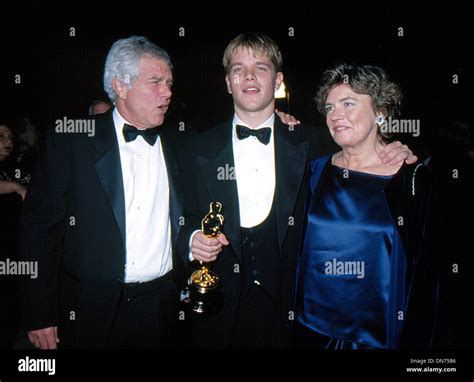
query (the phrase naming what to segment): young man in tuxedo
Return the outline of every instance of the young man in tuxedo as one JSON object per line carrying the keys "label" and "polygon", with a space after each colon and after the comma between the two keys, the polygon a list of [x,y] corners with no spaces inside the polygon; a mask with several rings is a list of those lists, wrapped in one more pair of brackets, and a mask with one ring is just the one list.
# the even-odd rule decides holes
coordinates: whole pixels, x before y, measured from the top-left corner
{"label": "young man in tuxedo", "polygon": [[23,320],[30,340],[37,348],[52,349],[58,347],[101,348],[152,348],[169,346],[169,336],[178,320],[177,305],[179,298],[172,271],[179,268],[175,249],[182,213],[182,189],[178,181],[180,157],[178,151],[184,133],[162,125],[172,94],[172,66],[168,53],[143,37],[133,36],[115,42],[108,53],[104,74],[104,88],[116,107],[94,119],[95,128],[92,134],[52,131],[47,142],[47,147],[32,178],[22,217],[22,241],[21,260],[38,262],[39,272],[37,279],[28,278],[23,284]]}
{"label": "young man in tuxedo", "polygon": [[[259,33],[246,33],[238,36],[228,44],[223,57],[228,92],[233,96],[235,114],[232,119],[201,134],[195,145],[194,166],[187,167],[195,177],[193,192],[185,204],[186,225],[181,232],[180,245],[184,246],[180,252],[189,269],[197,262],[212,263],[212,269],[220,278],[223,305],[217,313],[201,317],[195,314],[192,323],[193,339],[196,346],[203,348],[283,348],[289,345],[290,324],[292,319],[291,304],[296,263],[302,226],[307,182],[305,171],[307,163],[316,156],[335,151],[336,147],[326,130],[302,125],[291,127],[276,119],[274,93],[283,81],[281,53],[276,43],[267,36]],[[205,237],[200,230],[200,220],[208,211],[210,201],[222,202],[225,232],[216,238]],[[383,153],[387,161],[404,159],[412,154],[406,147],[396,143],[389,146]]]}

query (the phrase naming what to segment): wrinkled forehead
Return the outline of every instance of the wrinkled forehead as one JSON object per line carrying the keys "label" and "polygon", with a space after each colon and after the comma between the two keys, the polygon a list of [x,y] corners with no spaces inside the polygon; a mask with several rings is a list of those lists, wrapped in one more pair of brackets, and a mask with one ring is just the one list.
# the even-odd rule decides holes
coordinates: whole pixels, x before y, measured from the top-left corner
{"label": "wrinkled forehead", "polygon": [[149,74],[154,75],[159,74],[162,76],[168,77],[172,79],[172,75],[173,77],[171,66],[166,61],[161,58],[149,55],[144,55],[140,58],[139,65],[139,74],[143,75]]}
{"label": "wrinkled forehead", "polygon": [[371,100],[371,96],[368,94],[357,92],[350,84],[346,83],[340,83],[332,86],[328,91],[326,95],[326,99],[330,98],[335,98],[339,99],[348,97],[357,98],[362,98],[366,96],[368,96]]}

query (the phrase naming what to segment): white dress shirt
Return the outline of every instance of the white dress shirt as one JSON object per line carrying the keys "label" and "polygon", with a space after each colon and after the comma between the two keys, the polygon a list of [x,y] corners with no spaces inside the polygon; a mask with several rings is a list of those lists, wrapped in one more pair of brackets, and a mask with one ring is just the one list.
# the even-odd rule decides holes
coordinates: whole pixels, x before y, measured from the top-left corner
{"label": "white dress shirt", "polygon": [[169,185],[167,171],[159,135],[155,145],[151,146],[139,135],[134,141],[125,142],[123,134],[123,124],[128,123],[115,108],[113,115],[119,149],[124,189],[125,205],[126,239],[126,251],[125,282],[145,282],[164,275],[172,269],[171,236],[171,229],[169,211]]}
{"label": "white dress shirt", "polygon": [[256,128],[270,127],[272,130],[271,138],[267,145],[262,144],[255,136],[249,136],[248,138],[240,140],[237,138],[236,125],[243,125],[249,127],[239,119],[235,113],[233,121],[233,126],[232,139],[236,181],[237,183],[241,227],[250,228],[262,223],[270,213],[273,201],[276,180],[275,171],[274,138],[274,114],[266,121]]}

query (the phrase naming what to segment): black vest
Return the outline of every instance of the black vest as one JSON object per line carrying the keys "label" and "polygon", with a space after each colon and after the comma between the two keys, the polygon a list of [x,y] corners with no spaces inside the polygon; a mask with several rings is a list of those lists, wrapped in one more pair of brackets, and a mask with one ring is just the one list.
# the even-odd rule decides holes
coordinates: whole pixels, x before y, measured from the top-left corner
{"label": "black vest", "polygon": [[277,228],[275,207],[275,203],[273,200],[271,211],[265,220],[258,225],[250,228],[241,227],[242,270],[242,296],[246,295],[252,286],[257,285],[266,289],[275,300],[276,302],[280,300],[281,278],[282,267],[278,244]]}

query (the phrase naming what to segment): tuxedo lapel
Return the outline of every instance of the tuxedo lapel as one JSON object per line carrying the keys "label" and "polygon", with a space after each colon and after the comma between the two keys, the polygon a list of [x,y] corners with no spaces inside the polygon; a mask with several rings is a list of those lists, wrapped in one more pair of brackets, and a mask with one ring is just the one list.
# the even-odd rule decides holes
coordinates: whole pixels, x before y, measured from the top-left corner
{"label": "tuxedo lapel", "polygon": [[198,175],[203,178],[211,198],[208,202],[217,201],[222,203],[223,207],[222,213],[224,217],[224,231],[239,259],[241,255],[240,220],[237,185],[235,178],[235,170],[232,141],[232,127],[231,122],[216,128],[213,132],[212,141],[215,149],[210,156],[198,156],[196,160],[201,173]]}
{"label": "tuxedo lapel", "polygon": [[[275,195],[278,237],[278,243],[281,250],[292,216],[294,219],[294,211],[297,198],[304,175],[310,145],[310,141],[296,142],[291,142],[291,134],[297,134],[288,130],[288,126],[282,124],[277,116],[274,126],[275,162],[276,184]],[[298,129],[297,125],[294,129]]]}
{"label": "tuxedo lapel", "polygon": [[183,215],[183,191],[178,178],[181,174],[179,164],[178,156],[173,145],[178,143],[173,142],[172,137],[173,131],[171,131],[169,127],[160,127],[160,138],[166,165],[170,192],[169,198],[170,214],[170,218],[173,234],[172,236],[175,242],[178,238],[180,227],[180,219]]}
{"label": "tuxedo lapel", "polygon": [[126,243],[125,212],[124,191],[119,149],[115,131],[112,113],[108,112],[105,119],[98,119],[97,122],[95,145],[98,152],[98,158],[94,164],[97,175],[112,209],[124,244]]}

